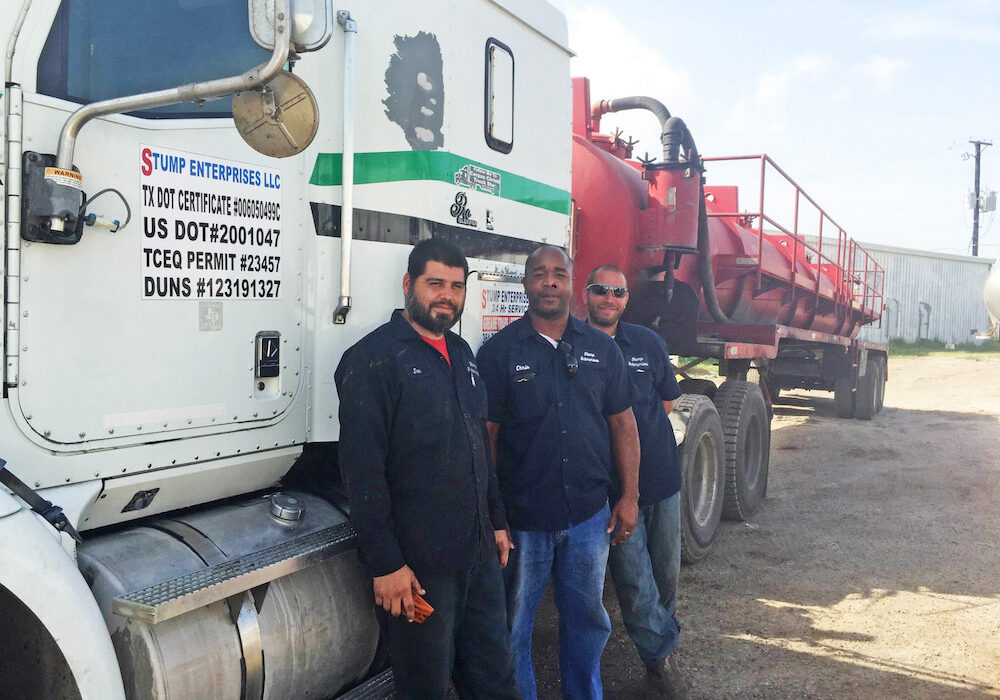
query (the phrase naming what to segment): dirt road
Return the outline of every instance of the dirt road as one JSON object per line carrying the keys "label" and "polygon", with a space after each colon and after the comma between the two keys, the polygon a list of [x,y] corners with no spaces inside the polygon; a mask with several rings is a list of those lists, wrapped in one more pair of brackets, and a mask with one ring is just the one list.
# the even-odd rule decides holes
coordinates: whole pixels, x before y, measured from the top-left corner
{"label": "dirt road", "polygon": [[[1000,357],[936,357],[891,359],[884,411],[872,423],[835,418],[831,394],[794,391],[776,407],[768,498],[750,523],[724,523],[718,543],[703,563],[682,568],[678,614],[683,626],[678,658],[696,698],[963,698],[1000,696]],[[607,698],[650,697],[643,669],[625,632],[609,580],[606,599],[614,630],[602,662]],[[540,612],[535,643],[541,697],[559,697],[555,613],[550,598]]]}

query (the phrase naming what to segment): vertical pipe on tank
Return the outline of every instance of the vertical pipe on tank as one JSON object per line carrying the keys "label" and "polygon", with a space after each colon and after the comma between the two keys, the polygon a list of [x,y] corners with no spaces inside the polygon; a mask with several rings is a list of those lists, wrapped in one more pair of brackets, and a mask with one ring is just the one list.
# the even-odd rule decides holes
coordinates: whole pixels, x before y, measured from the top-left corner
{"label": "vertical pipe on tank", "polygon": [[762,283],[762,264],[763,260],[762,249],[762,242],[764,218],[764,195],[765,179],[767,156],[762,154],[760,168],[760,180],[758,218],[758,240],[757,259],[756,282],[756,289],[760,290]]}

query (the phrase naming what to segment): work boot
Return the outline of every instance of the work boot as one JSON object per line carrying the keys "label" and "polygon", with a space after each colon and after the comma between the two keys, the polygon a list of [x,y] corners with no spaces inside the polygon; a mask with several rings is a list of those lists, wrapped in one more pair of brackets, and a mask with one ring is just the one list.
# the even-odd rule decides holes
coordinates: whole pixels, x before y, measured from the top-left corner
{"label": "work boot", "polygon": [[661,697],[677,700],[689,700],[689,688],[673,654],[666,657],[662,663],[654,666],[647,666],[648,680],[660,693]]}

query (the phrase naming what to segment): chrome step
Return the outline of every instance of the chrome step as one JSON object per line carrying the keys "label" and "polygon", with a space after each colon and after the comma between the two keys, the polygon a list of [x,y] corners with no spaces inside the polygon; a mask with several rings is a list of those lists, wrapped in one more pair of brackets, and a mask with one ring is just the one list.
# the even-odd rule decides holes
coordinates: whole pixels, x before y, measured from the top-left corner
{"label": "chrome step", "polygon": [[251,589],[313,565],[354,547],[357,533],[348,522],[338,525],[231,560],[226,561],[117,597],[113,601],[113,611],[120,615],[154,625]]}

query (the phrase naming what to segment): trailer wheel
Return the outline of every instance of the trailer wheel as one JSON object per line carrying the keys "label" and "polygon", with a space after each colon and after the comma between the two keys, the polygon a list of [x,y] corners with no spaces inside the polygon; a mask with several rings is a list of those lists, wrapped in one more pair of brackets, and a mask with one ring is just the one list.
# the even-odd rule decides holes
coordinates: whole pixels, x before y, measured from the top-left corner
{"label": "trailer wheel", "polygon": [[856,405],[856,418],[863,420],[871,420],[878,411],[879,407],[880,395],[884,390],[884,375],[880,358],[873,357],[868,360],[866,374],[859,378],[858,387],[855,401]]}
{"label": "trailer wheel", "polygon": [[880,371],[881,372],[880,381],[876,388],[876,414],[880,413],[884,405],[884,397],[887,378],[887,358],[883,356],[879,356]]}
{"label": "trailer wheel", "polygon": [[708,398],[713,399],[718,387],[713,381],[706,379],[683,379],[679,381],[679,386],[684,394],[708,396]]}
{"label": "trailer wheel", "polygon": [[722,421],[725,440],[726,485],[723,514],[726,519],[747,520],[757,508],[765,493],[768,475],[770,439],[770,422],[766,405],[759,387],[752,383],[741,381],[727,381],[719,389],[714,400]]}
{"label": "trailer wheel", "polygon": [[837,417],[848,419],[853,418],[855,414],[855,401],[854,386],[852,378],[840,378],[835,381],[834,390],[834,396],[835,412]]}
{"label": "trailer wheel", "polygon": [[686,394],[677,401],[674,410],[686,416],[687,425],[684,440],[679,449],[682,478],[681,503],[681,560],[687,564],[697,563],[707,555],[715,541],[723,507],[725,483],[724,462],[724,436],[721,420],[714,404],[706,396]]}

